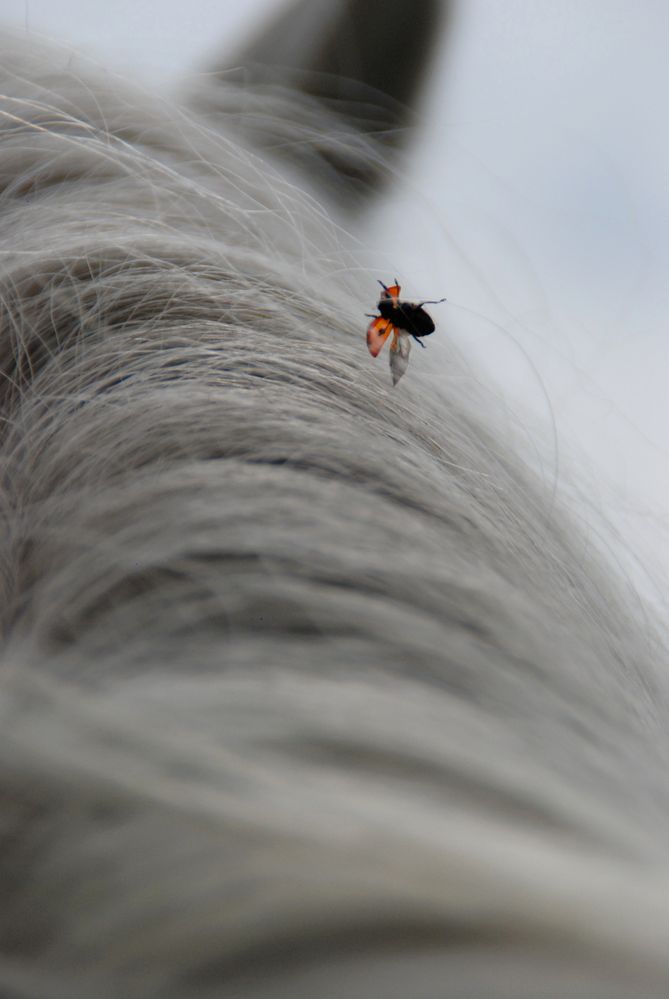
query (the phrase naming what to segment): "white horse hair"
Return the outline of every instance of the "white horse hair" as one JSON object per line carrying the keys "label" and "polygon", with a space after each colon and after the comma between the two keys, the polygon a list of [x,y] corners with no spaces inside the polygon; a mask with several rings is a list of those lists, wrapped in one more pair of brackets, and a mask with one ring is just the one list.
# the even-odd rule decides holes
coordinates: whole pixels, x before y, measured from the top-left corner
{"label": "white horse hair", "polygon": [[[416,366],[395,391],[365,353],[363,316],[373,302],[374,278],[359,273],[338,227],[294,179],[243,144],[244,116],[226,138],[223,121],[156,100],[11,38],[3,48],[0,153],[2,491],[0,549],[4,641],[0,695],[0,995],[5,999],[559,999],[664,999],[669,991],[667,659],[655,626],[526,464],[519,447],[498,435],[464,376],[427,388]],[[213,81],[199,108],[234,107],[236,91]],[[349,130],[357,162],[382,163],[377,144]],[[456,350],[448,369],[464,375]],[[308,100],[295,95],[296,119]]]}

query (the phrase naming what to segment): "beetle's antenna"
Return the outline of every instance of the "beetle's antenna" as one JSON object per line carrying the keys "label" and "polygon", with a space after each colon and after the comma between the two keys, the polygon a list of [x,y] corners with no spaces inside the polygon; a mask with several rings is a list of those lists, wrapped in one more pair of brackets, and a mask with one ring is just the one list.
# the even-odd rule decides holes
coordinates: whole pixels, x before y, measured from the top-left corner
{"label": "beetle's antenna", "polygon": [[377,279],[379,284],[380,284],[385,291],[388,291],[388,287],[379,279]]}
{"label": "beetle's antenna", "polygon": [[439,300],[428,300],[418,303],[418,307],[421,307],[426,304],[439,304],[448,300],[445,298],[443,298]]}
{"label": "beetle's antenna", "polygon": [[419,338],[412,334],[412,337],[419,345],[421,347],[426,350],[426,346]]}

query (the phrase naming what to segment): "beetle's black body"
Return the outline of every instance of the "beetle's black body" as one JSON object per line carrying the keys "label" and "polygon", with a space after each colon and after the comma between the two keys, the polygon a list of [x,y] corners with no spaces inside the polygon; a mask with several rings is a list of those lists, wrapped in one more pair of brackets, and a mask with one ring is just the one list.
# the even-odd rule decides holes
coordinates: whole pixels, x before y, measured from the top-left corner
{"label": "beetle's black body", "polygon": [[408,303],[384,296],[378,302],[378,310],[382,317],[390,322],[395,327],[405,331],[416,339],[429,335],[434,332],[435,328],[434,322],[428,313],[422,308],[422,304]]}
{"label": "beetle's black body", "polygon": [[393,328],[396,333],[402,331],[407,333],[423,347],[420,338],[427,336],[434,332],[435,326],[431,316],[422,308],[426,304],[438,304],[446,299],[416,303],[405,302],[400,299],[401,287],[395,278],[395,284],[389,287],[379,280],[382,290],[378,305],[379,317],[370,316],[374,321],[370,326],[368,333],[368,345],[374,357],[377,354],[387,333]]}

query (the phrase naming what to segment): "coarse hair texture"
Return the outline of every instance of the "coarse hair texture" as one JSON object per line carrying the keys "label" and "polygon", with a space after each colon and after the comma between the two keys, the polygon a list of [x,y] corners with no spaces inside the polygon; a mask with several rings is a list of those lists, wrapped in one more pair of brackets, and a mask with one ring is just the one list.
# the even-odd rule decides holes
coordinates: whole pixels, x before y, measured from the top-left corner
{"label": "coarse hair texture", "polygon": [[365,287],[342,232],[292,178],[196,116],[10,39],[2,53],[0,188],[2,491],[0,549],[4,638],[0,704],[0,993],[8,999],[337,999],[615,998],[667,996],[669,923],[666,656],[648,620],[520,453],[523,448],[493,426],[455,350],[443,336],[451,377],[426,385],[416,365],[395,391],[364,350]]}

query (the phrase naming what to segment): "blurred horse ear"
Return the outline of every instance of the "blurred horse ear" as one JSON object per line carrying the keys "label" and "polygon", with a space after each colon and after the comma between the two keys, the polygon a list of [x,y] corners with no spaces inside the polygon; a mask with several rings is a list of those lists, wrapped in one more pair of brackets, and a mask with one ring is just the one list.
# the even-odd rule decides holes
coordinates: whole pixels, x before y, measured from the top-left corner
{"label": "blurred horse ear", "polygon": [[[409,138],[419,96],[430,69],[432,53],[443,37],[451,0],[297,0],[282,9],[241,51],[223,61],[231,69],[214,68],[214,77],[241,84],[251,100],[252,141],[282,152],[309,174],[309,180],[325,193],[352,207],[380,188],[398,151]],[[277,94],[297,91],[305,99],[298,110],[285,111],[290,102],[277,102]],[[229,120],[244,120],[239,108],[229,108],[238,113]],[[287,114],[291,117],[294,132],[289,136]]]}
{"label": "blurred horse ear", "polygon": [[329,75],[379,91],[396,102],[397,126],[402,124],[401,117],[414,105],[424,79],[445,6],[443,0],[419,0],[410,4],[405,0],[296,0],[288,8],[283,10],[241,54],[241,63],[279,67],[290,70]]}

